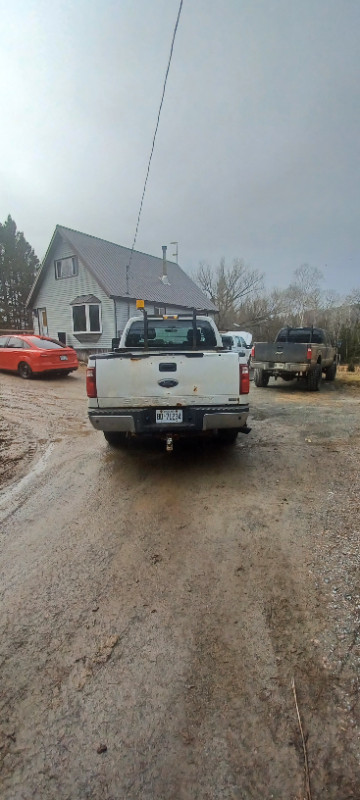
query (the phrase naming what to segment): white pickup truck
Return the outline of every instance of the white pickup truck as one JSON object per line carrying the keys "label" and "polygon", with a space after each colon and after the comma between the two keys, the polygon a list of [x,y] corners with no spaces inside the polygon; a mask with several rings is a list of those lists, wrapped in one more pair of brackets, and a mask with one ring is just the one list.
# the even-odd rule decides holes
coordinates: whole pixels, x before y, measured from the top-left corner
{"label": "white pickup truck", "polygon": [[245,357],[239,361],[238,354],[224,348],[221,337],[212,319],[198,314],[149,316],[144,312],[143,316],[132,317],[128,322],[120,340],[111,352],[89,356],[87,375],[88,417],[94,428],[103,431],[108,444],[117,445],[132,436],[150,436],[165,439],[167,450],[172,450],[175,437],[195,435],[216,435],[221,441],[234,442],[239,432],[248,433],[247,421],[248,413],[249,372]]}

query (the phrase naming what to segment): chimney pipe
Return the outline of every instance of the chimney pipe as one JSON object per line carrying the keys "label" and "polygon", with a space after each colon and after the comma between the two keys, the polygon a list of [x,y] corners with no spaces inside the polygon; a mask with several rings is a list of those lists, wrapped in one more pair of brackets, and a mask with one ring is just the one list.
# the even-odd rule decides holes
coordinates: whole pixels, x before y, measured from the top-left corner
{"label": "chimney pipe", "polygon": [[162,246],[163,256],[163,278],[167,278],[167,246],[165,245],[166,246]]}

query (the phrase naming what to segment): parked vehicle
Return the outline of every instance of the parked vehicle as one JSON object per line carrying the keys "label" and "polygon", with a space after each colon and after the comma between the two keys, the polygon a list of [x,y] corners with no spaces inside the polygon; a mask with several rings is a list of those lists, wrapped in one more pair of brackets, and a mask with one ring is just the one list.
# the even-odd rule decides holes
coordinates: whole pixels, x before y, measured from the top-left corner
{"label": "parked vehicle", "polygon": [[239,357],[245,357],[248,364],[250,364],[251,350],[251,345],[247,345],[246,341],[244,339],[240,334],[232,332],[227,332],[221,335],[223,343],[226,348],[238,353]]}
{"label": "parked vehicle", "polygon": [[74,349],[50,338],[33,334],[34,335],[0,335],[0,370],[17,372],[23,379],[28,379],[36,375],[51,372],[66,375],[78,369],[78,359]]}
{"label": "parked vehicle", "polygon": [[244,347],[247,349],[251,349],[252,337],[251,333],[244,331],[226,331],[226,335],[234,337],[234,344],[237,344],[238,339],[238,346]]}
{"label": "parked vehicle", "polygon": [[251,365],[255,368],[254,379],[255,385],[259,387],[266,387],[271,376],[289,381],[295,378],[305,378],[309,391],[316,391],[320,388],[323,371],[327,381],[334,381],[336,373],[338,356],[336,347],[334,346],[328,333],[322,329],[311,327],[293,328],[288,327],[280,329],[274,343],[255,343],[252,349],[251,358]]}
{"label": "parked vehicle", "polygon": [[88,414],[93,427],[102,431],[109,444],[117,444],[132,436],[150,436],[164,439],[168,450],[173,450],[173,440],[181,436],[198,435],[216,436],[223,441],[234,442],[239,432],[248,433],[247,421],[248,413],[249,372],[247,363],[239,363],[238,354],[224,348],[220,335],[212,318],[194,314],[173,315],[133,317],[128,322],[118,345],[111,353],[90,355],[87,372]]}

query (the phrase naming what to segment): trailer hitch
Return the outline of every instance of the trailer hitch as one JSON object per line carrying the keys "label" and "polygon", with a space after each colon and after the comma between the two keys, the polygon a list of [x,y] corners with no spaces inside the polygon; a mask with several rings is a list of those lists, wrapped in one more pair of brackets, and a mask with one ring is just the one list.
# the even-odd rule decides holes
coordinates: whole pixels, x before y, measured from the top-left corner
{"label": "trailer hitch", "polygon": [[245,425],[239,429],[239,432],[246,434],[249,434],[251,432],[251,428],[246,425]]}

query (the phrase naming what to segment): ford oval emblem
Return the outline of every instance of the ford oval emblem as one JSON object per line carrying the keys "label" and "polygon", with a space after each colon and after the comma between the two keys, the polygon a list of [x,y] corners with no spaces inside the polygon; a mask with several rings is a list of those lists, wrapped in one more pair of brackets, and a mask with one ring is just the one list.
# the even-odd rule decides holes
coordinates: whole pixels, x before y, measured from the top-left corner
{"label": "ford oval emblem", "polygon": [[171,388],[176,386],[177,384],[178,386],[178,381],[170,379],[165,379],[158,382],[158,384],[164,388]]}

